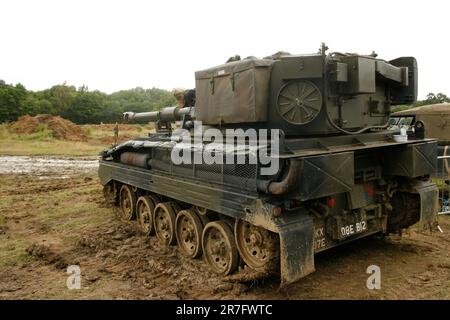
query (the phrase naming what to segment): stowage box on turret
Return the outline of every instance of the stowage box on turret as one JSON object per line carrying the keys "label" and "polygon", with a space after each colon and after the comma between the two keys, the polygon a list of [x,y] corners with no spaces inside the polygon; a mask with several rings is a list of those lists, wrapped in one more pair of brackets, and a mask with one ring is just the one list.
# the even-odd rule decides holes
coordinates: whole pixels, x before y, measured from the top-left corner
{"label": "stowage box on turret", "polygon": [[189,103],[184,107],[170,107],[157,111],[142,113],[125,112],[124,117],[127,121],[153,121],[157,131],[147,137],[131,140],[104,151],[100,161],[99,174],[107,200],[120,207],[122,219],[136,219],[139,227],[146,236],[154,235],[165,244],[177,245],[181,253],[192,258],[203,257],[207,267],[218,274],[229,275],[245,264],[253,270],[279,274],[282,284],[292,283],[314,271],[314,254],[366,236],[400,231],[420,221],[425,226],[431,226],[436,216],[438,189],[428,178],[436,169],[436,140],[423,138],[423,122],[406,132],[388,130],[391,105],[413,103],[417,96],[417,62],[411,56],[388,61],[377,58],[376,54],[362,55],[334,52],[327,55],[324,44],[318,54],[294,55],[283,53],[262,59],[250,57],[196,72],[195,103],[190,90]]}

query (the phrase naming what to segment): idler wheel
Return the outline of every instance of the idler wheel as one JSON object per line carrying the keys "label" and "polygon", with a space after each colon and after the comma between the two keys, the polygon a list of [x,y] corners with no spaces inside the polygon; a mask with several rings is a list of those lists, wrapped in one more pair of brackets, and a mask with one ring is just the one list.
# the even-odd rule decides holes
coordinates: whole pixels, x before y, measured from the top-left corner
{"label": "idler wheel", "polygon": [[195,258],[199,257],[202,253],[202,245],[201,241],[202,239],[203,225],[200,219],[194,211],[190,210],[181,210],[178,214],[176,220],[176,233],[177,243],[181,253],[186,256],[191,258]]}
{"label": "idler wheel", "polygon": [[139,229],[144,235],[149,236],[154,234],[153,213],[155,207],[153,202],[149,196],[142,196],[137,199],[136,212],[137,220]]}
{"label": "idler wheel", "polygon": [[279,267],[279,240],[278,235],[266,229],[254,225],[246,221],[237,219],[235,223],[234,231],[235,235],[236,244],[241,257],[250,268],[270,272],[276,272]]}
{"label": "idler wheel", "polygon": [[205,261],[211,270],[215,273],[223,275],[228,275],[232,273],[237,269],[239,260],[239,255],[233,235],[232,229],[228,224],[223,221],[214,221],[207,224],[204,229],[202,237],[202,242]]}
{"label": "idler wheel", "polygon": [[121,213],[121,218],[128,221],[134,219],[136,214],[136,196],[134,192],[132,191],[130,186],[126,185],[122,185],[120,189],[120,194],[119,198]]}
{"label": "idler wheel", "polygon": [[162,242],[168,245],[172,245],[176,243],[175,231],[175,227],[176,215],[172,206],[170,202],[164,202],[157,205],[154,210],[154,225],[155,233],[158,239]]}

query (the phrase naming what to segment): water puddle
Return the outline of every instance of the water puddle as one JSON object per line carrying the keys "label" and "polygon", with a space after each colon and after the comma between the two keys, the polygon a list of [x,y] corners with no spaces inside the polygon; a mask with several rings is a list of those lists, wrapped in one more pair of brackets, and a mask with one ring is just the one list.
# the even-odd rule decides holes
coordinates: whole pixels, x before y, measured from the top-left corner
{"label": "water puddle", "polygon": [[94,159],[59,158],[47,157],[12,156],[0,156],[0,174],[14,174],[36,176],[40,179],[53,178],[69,178],[85,174],[92,174],[96,172],[98,168],[98,160]]}

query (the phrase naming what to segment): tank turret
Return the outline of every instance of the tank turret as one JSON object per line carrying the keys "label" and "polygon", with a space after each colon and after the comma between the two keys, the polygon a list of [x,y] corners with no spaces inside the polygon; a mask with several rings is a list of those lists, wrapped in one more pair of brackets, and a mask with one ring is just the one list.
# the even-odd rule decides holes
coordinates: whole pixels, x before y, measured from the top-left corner
{"label": "tank turret", "polygon": [[364,55],[334,52],[326,55],[324,45],[318,54],[298,55],[285,54],[275,55],[273,59],[261,59],[251,58],[224,64],[219,66],[196,72],[196,96],[197,119],[208,125],[220,125],[239,126],[251,124],[256,127],[279,128],[287,136],[306,136],[330,134],[354,134],[387,127],[391,105],[414,103],[417,96],[417,63],[413,57],[406,57],[393,60],[389,62],[378,58],[376,54]]}
{"label": "tank turret", "polygon": [[[205,125],[227,128],[240,128],[245,127],[277,129],[281,130],[285,136],[299,137],[344,134],[358,134],[388,127],[391,105],[415,103],[417,96],[417,63],[414,57],[404,57],[389,61],[379,59],[375,53],[368,55],[334,52],[326,55],[327,47],[323,45],[317,54],[295,55],[284,53],[261,59],[251,57],[241,60],[236,60],[211,68],[196,72],[196,89],[190,93],[195,95],[191,105],[195,104],[195,118]],[[165,123],[182,120],[184,115],[193,116],[193,110],[189,108],[168,107],[159,111],[139,113],[125,112],[124,120],[147,121]]]}

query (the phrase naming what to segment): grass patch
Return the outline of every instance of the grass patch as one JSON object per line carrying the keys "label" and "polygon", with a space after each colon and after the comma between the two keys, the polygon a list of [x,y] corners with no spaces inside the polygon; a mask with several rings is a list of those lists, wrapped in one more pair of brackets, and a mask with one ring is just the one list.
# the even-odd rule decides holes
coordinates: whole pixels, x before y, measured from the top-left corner
{"label": "grass patch", "polygon": [[38,124],[37,127],[36,132],[26,135],[15,135],[15,139],[21,141],[21,140],[26,141],[37,141],[35,140],[44,141],[50,141],[54,140],[53,133],[45,124]]}
{"label": "grass patch", "polygon": [[92,211],[95,207],[88,203],[81,203],[79,202],[69,206],[55,206],[36,212],[37,215],[36,220],[46,224],[50,224],[54,227],[67,221],[67,217],[71,217],[71,220],[74,216],[76,220],[77,217],[84,214],[90,210]]}
{"label": "grass patch", "polygon": [[9,131],[6,123],[2,123],[1,125],[0,123],[0,139],[4,139],[10,136],[12,134]]}
{"label": "grass patch", "polygon": [[[7,195],[0,197],[0,220],[0,225],[2,220],[3,222],[5,221],[3,216],[2,215],[2,210],[9,208],[14,205],[15,200],[14,196],[9,195],[5,196]],[[6,181],[2,182],[5,183]]]}
{"label": "grass patch", "polygon": [[[30,244],[37,241],[43,237],[47,239],[59,239],[64,243],[71,245],[85,231],[111,221],[112,217],[111,208],[98,206],[98,199],[101,195],[101,187],[96,180],[86,183],[83,178],[74,179],[70,187],[62,182],[62,189],[43,193],[33,193],[32,190],[36,188],[36,182],[24,177],[4,176],[4,192],[0,197],[0,207],[6,209],[0,215],[0,226],[18,222],[31,228],[16,225],[20,228],[7,228],[5,233],[0,235],[0,267],[7,266],[15,266],[25,264],[34,258],[27,254],[26,249]],[[26,186],[28,182],[32,184],[27,195],[8,194],[19,186]],[[43,180],[41,184],[44,188],[53,184],[52,181]],[[56,184],[62,181],[54,180]],[[32,203],[32,210],[29,209]],[[12,206],[16,210],[11,210]]]}
{"label": "grass patch", "polygon": [[71,217],[63,223],[59,224],[52,229],[57,232],[66,234],[72,233],[72,234],[89,229],[93,227],[98,226],[109,220],[108,218],[112,216],[111,208],[107,208],[99,210],[99,208],[92,205],[87,205],[78,208],[78,216]]}
{"label": "grass patch", "polygon": [[446,288],[444,288],[440,290],[437,296],[439,297],[437,298],[448,299],[449,295],[449,290]]}
{"label": "grass patch", "polygon": [[96,156],[103,150],[108,146],[97,144],[91,144],[87,142],[78,142],[58,140],[54,139],[50,140],[33,140],[1,139],[0,144],[0,155],[20,156],[37,155],[49,155],[72,156]]}
{"label": "grass patch", "polygon": [[0,238],[0,267],[9,266],[15,266],[22,265],[30,261],[33,258],[27,254],[26,249],[30,244],[27,240],[11,236],[1,235]]}
{"label": "grass patch", "polygon": [[93,196],[95,193],[101,194],[101,189],[99,184],[80,185],[74,184],[74,188],[55,191],[34,197],[32,200],[35,206],[32,221],[47,225],[51,228],[52,232],[63,234],[68,237],[71,234],[77,234],[81,231],[106,221],[111,214],[111,209],[107,208],[99,207]]}
{"label": "grass patch", "polygon": [[92,128],[88,126],[84,126],[83,129],[84,134],[88,137],[92,137],[93,130]]}
{"label": "grass patch", "polygon": [[[52,132],[46,125],[40,124],[36,133],[25,135],[19,135],[9,130],[8,124],[0,124],[0,155],[19,156],[41,156],[45,155],[56,156],[96,156],[103,150],[109,148],[114,140],[114,134],[113,129],[103,128],[98,125],[82,125],[81,127],[88,139],[87,141],[70,141],[57,139],[52,136]],[[120,130],[121,142],[133,138],[131,137],[146,136],[145,132],[149,132],[153,131],[153,126],[147,125],[143,126],[139,125],[135,125],[135,130]]]}

